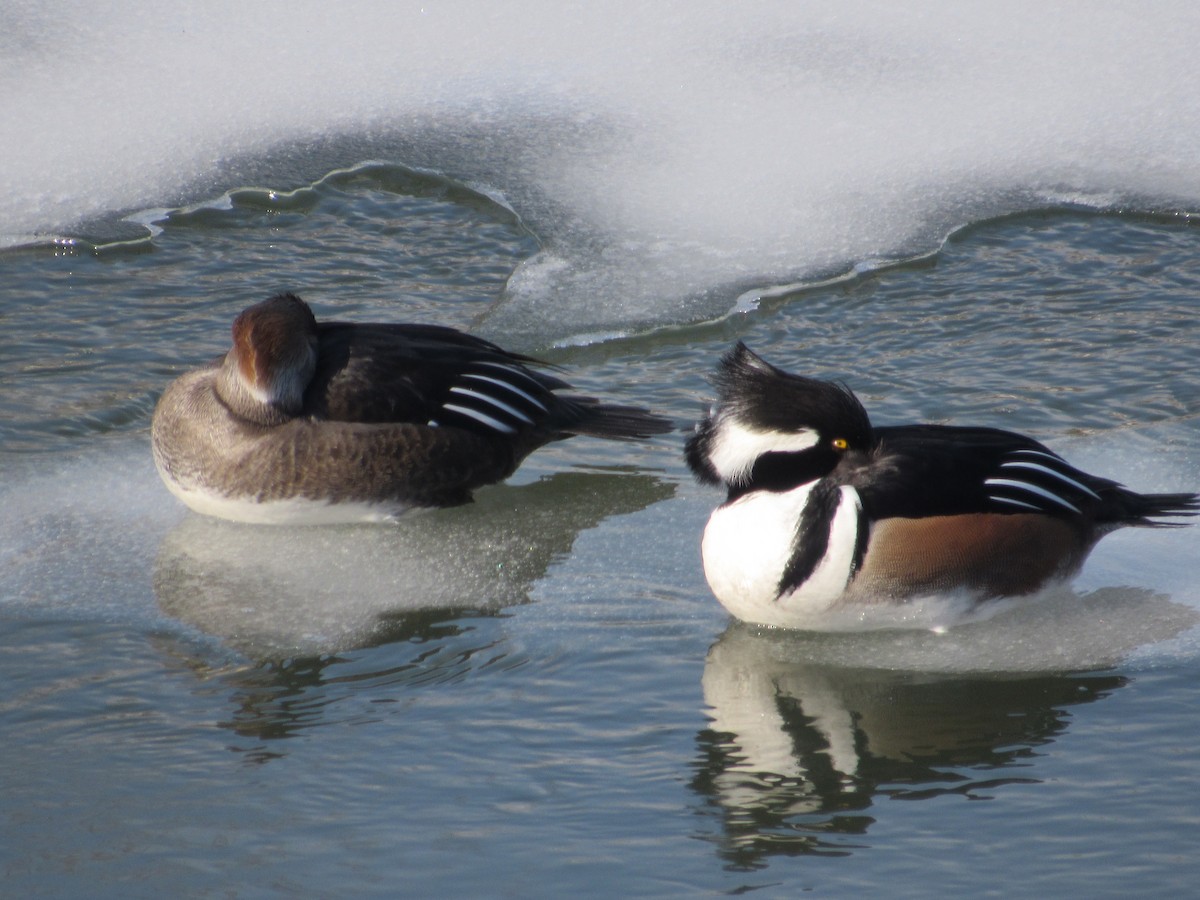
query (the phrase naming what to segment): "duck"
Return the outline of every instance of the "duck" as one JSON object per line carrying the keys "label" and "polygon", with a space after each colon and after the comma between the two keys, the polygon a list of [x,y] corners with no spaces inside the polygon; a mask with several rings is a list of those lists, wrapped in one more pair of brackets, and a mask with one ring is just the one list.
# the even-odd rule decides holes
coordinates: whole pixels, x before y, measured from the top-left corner
{"label": "duck", "polygon": [[[873,426],[862,403],[846,384],[805,377],[774,367],[740,341],[720,360],[714,380],[718,399],[685,443],[684,460],[699,483],[725,488],[726,497],[709,517],[700,546],[705,578],[718,601],[738,619],[760,625],[809,630],[842,630],[909,625],[906,611],[933,597],[954,597],[959,601],[950,625],[979,614],[991,602],[1029,596],[1076,573],[1100,538],[1121,527],[1165,527],[1187,523],[1160,520],[1197,515],[1200,505],[1197,493],[1139,494],[1114,481],[1083,472],[1034,438],[997,428],[928,424]],[[927,619],[916,617],[916,627],[926,627]],[[944,631],[946,619],[929,627]]]}
{"label": "duck", "polygon": [[671,421],[647,410],[567,393],[571,386],[542,362],[454,328],[430,324],[318,321],[307,302],[287,291],[245,308],[232,322],[232,347],[221,357],[172,381],[164,390],[152,415],[151,442],[156,469],[170,492],[195,512],[235,521],[262,524],[318,524],[392,521],[411,509],[456,506],[470,502],[474,490],[507,479],[530,453],[550,442],[581,435],[624,441],[641,440],[673,429]]}

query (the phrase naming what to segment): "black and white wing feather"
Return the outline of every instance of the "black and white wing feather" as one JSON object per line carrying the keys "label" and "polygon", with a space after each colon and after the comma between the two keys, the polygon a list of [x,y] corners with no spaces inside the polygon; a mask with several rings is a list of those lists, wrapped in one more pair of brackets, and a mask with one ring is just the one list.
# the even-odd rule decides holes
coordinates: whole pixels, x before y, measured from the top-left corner
{"label": "black and white wing feather", "polygon": [[1071,466],[1059,456],[1046,449],[1015,449],[1002,457],[993,475],[985,479],[984,484],[990,502],[1001,507],[1008,507],[1015,511],[1083,515],[1083,509],[1103,501],[1101,494],[1085,482],[1092,481],[1097,488],[1114,488],[1115,484],[1085,474]]}
{"label": "black and white wing feather", "polygon": [[617,439],[638,439],[671,430],[671,422],[639,408],[615,405],[561,392],[571,385],[545,369],[554,367],[452,328],[430,325],[398,324],[361,325],[339,322],[319,323],[319,351],[317,369],[305,395],[305,414],[316,419],[369,423],[407,423],[460,429],[487,437],[531,439],[536,444],[578,433]]}
{"label": "black and white wing feather", "polygon": [[872,519],[984,513],[1033,513],[1088,521],[1096,526],[1153,525],[1154,516],[1193,516],[1198,508],[1195,494],[1138,494],[1111,480],[1082,472],[1036,440],[1000,429],[926,425],[876,428],[878,443],[873,455],[873,464],[847,480],[859,490],[865,508]]}
{"label": "black and white wing feather", "polygon": [[536,427],[547,420],[556,399],[546,386],[523,367],[483,359],[465,366],[451,384],[440,407],[428,421],[429,425],[459,427],[468,430],[482,429],[504,435],[514,435],[523,429]]}

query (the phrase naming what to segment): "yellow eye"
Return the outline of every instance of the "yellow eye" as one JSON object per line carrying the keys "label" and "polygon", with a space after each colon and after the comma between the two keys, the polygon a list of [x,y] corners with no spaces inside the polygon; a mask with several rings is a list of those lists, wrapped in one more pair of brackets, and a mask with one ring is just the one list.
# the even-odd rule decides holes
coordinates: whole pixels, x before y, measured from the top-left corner
{"label": "yellow eye", "polygon": [[848,447],[848,443],[846,439],[840,438],[836,438],[832,440],[832,445],[835,450],[842,451],[846,450]]}

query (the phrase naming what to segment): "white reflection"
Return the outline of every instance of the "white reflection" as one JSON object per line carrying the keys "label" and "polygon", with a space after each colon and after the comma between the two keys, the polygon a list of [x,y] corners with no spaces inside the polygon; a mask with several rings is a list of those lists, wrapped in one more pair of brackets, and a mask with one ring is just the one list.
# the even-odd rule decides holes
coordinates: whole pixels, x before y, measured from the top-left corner
{"label": "white reflection", "polygon": [[828,852],[839,847],[836,833],[865,833],[874,819],[852,813],[870,808],[879,794],[917,798],[944,794],[985,795],[1008,782],[1029,780],[1022,763],[1031,749],[1054,739],[1069,723],[1063,708],[1098,699],[1125,683],[1123,675],[1071,673],[1114,665],[1142,645],[1171,638],[1197,625],[1200,614],[1155,593],[1115,588],[1084,596],[1068,592],[986,622],[939,634],[911,631],[829,634],[773,630],[734,622],[710,649],[701,683],[711,725],[700,734],[704,762],[693,786],[713,799],[724,815],[724,851],[742,862],[775,852]]}
{"label": "white reflection", "polygon": [[326,653],[387,639],[390,619],[401,614],[436,610],[493,612],[526,600],[531,585],[568,552],[578,534],[611,516],[634,512],[671,494],[671,487],[646,475],[561,472],[525,486],[498,485],[478,492],[475,503],[460,508],[416,513],[391,526],[345,526],[333,528],[256,527],[190,515],[164,538],[154,568],[154,588],[162,610],[255,658]]}

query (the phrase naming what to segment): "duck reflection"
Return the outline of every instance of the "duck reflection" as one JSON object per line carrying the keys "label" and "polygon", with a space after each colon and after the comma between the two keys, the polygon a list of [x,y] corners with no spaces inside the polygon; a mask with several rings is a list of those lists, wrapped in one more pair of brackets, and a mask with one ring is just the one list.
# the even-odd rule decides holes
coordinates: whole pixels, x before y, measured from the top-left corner
{"label": "duck reflection", "polygon": [[[921,633],[830,635],[774,631],[734,622],[709,650],[702,682],[711,725],[699,734],[700,761],[692,786],[719,811],[722,826],[716,839],[722,856],[736,868],[760,868],[775,854],[845,855],[861,845],[875,818],[868,813],[878,799],[919,799],[954,794],[973,799],[987,798],[1005,784],[1037,782],[1029,761],[1068,727],[1071,707],[1102,699],[1128,682],[1113,671],[1053,675],[1031,669],[1064,652],[1061,632],[1045,633],[1040,618],[1059,614],[1051,610],[988,629],[990,622],[940,635]],[[1196,623],[1196,612],[1148,592],[1136,599],[1132,616],[1155,610],[1154,622],[1118,645],[1108,644],[1109,665],[1152,633],[1163,640]],[[965,660],[989,663],[982,648],[995,638],[1012,652],[1016,633],[1025,635],[1025,672],[980,671]],[[1128,588],[1088,596],[1093,614],[1131,604]],[[1069,656],[1103,663],[1096,646],[1066,648]],[[1046,646],[1036,647],[1039,629]]]}
{"label": "duck reflection", "polygon": [[523,665],[524,657],[507,644],[502,616],[448,609],[411,612],[391,616],[377,635],[380,645],[333,653],[248,661],[240,657],[231,658],[227,649],[200,646],[175,634],[161,633],[149,639],[168,669],[188,672],[197,685],[197,692],[218,696],[232,711],[216,723],[236,736],[229,748],[255,763],[287,756],[281,740],[301,736],[312,728],[360,724],[377,719],[405,688],[454,682],[482,669],[500,670]]}
{"label": "duck reflection", "polygon": [[222,649],[212,653],[163,647],[165,652],[203,681],[230,691],[235,711],[224,725],[255,743],[241,749],[256,759],[269,759],[279,750],[261,742],[292,735],[305,728],[358,715],[359,704],[342,703],[363,685],[437,683],[463,678],[479,670],[521,664],[505,637],[503,610],[527,601],[530,589],[554,562],[568,554],[578,534],[614,516],[633,513],[671,495],[675,486],[649,475],[620,472],[560,472],[525,486],[500,485],[481,492],[472,506],[415,515],[394,526],[345,526],[334,528],[261,528],[190,515],[162,541],[152,579],[161,610],[219,640]]}
{"label": "duck reflection", "polygon": [[410,627],[408,614],[432,611],[492,613],[526,600],[531,586],[558,559],[568,553],[577,535],[610,517],[635,512],[672,494],[674,486],[652,476],[610,472],[560,472],[524,486],[497,486],[480,493],[474,505],[414,514],[395,526],[285,527],[264,528],[189,516],[162,541],[156,561],[153,586],[161,609],[255,660],[317,655],[404,639]]}

